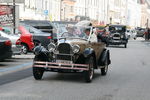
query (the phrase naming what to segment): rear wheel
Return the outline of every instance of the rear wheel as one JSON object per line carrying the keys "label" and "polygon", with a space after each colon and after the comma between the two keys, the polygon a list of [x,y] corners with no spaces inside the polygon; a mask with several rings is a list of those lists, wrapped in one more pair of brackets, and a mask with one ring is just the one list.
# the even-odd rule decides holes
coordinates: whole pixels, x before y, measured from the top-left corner
{"label": "rear wheel", "polygon": [[28,53],[28,46],[26,44],[22,44],[21,51],[21,53],[26,54]]}
{"label": "rear wheel", "polygon": [[105,64],[103,68],[101,68],[101,73],[102,75],[106,75],[108,71],[108,59],[106,59],[105,62]]}
{"label": "rear wheel", "polygon": [[89,66],[89,70],[88,71],[84,71],[84,77],[86,82],[91,82],[93,78],[94,74],[94,64],[93,57],[90,57],[86,62],[86,64],[90,65]]}

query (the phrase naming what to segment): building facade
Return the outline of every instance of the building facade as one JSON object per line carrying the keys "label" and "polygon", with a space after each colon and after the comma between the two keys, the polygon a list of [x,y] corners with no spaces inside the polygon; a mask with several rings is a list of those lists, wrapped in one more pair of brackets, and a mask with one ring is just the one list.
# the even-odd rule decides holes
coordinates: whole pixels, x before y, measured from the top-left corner
{"label": "building facade", "polygon": [[108,15],[107,19],[110,24],[126,24],[127,16],[127,7],[128,3],[127,5],[127,0],[109,0],[108,4],[109,2],[108,11]]}
{"label": "building facade", "polygon": [[107,23],[107,17],[106,17],[108,14],[108,9],[107,11],[108,7],[108,0],[76,0],[75,7],[75,15],[79,17],[78,19],[77,17],[77,21],[88,19],[89,20],[97,22],[99,24],[103,24]]}
{"label": "building facade", "polygon": [[141,6],[142,4],[141,11],[141,25],[140,26],[144,28],[149,27],[150,27],[150,9],[149,11],[150,7],[150,3],[149,2],[145,0],[141,0]]}
{"label": "building facade", "polygon": [[126,23],[129,27],[133,28],[138,27],[140,27],[141,19],[141,4],[142,3],[138,2],[138,0],[128,0],[127,13],[127,19]]}
{"label": "building facade", "polygon": [[61,5],[61,18],[60,16],[61,19],[59,20],[68,21],[73,21],[75,17],[74,6],[76,1],[74,0],[62,0],[60,1]]}
{"label": "building facade", "polygon": [[25,3],[23,4],[19,4],[20,6],[20,19],[24,19],[22,20],[26,19],[41,20],[52,20],[50,21],[56,20],[60,20],[60,5],[61,7],[60,2],[62,0],[25,0]]}

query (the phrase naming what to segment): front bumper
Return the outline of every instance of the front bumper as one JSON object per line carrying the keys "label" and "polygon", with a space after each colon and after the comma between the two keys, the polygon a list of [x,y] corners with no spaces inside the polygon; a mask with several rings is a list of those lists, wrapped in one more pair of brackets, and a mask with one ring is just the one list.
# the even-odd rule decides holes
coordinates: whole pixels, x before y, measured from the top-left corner
{"label": "front bumper", "polygon": [[89,70],[89,66],[86,64],[71,64],[63,63],[59,63],[53,62],[55,63],[51,62],[46,62],[38,61],[34,61],[33,63],[33,67],[38,67],[48,69],[54,69],[67,70],[74,70],[81,71],[85,71]]}
{"label": "front bumper", "polygon": [[126,44],[128,42],[125,40],[109,40],[109,44],[116,45]]}

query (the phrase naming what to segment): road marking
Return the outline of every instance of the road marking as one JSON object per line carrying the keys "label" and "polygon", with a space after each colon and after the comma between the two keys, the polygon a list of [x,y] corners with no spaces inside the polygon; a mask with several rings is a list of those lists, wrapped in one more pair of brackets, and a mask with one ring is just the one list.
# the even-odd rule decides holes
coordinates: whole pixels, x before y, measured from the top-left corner
{"label": "road marking", "polygon": [[14,71],[14,70],[28,66],[31,66],[33,62],[27,62],[29,63],[25,63],[20,65],[14,66],[10,68],[5,68],[0,70],[0,72],[1,72]]}

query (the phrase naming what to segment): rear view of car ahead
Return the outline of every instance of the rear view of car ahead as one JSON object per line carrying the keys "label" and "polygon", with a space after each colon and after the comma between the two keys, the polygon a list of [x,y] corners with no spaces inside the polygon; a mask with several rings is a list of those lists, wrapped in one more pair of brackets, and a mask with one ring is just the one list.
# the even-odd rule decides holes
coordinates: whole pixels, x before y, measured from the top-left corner
{"label": "rear view of car ahead", "polygon": [[124,25],[110,25],[109,28],[110,33],[109,38],[109,45],[124,45],[125,48],[127,48],[128,38],[126,36],[126,32],[125,34],[126,30],[126,26]]}
{"label": "rear view of car ahead", "polygon": [[0,61],[8,58],[11,58],[12,54],[11,45],[12,45],[11,41],[7,38],[1,37],[0,35]]}
{"label": "rear view of car ahead", "polygon": [[67,32],[64,32],[58,40],[58,42],[57,44],[51,43],[48,45],[48,49],[47,49],[42,46],[38,46],[34,48],[34,52],[35,56],[33,64],[33,75],[36,80],[40,80],[42,78],[43,74],[45,71],[62,72],[82,72],[86,82],[91,82],[94,76],[94,69],[100,69],[102,75],[106,75],[107,74],[108,66],[110,63],[110,58],[109,49],[108,51],[105,47],[107,46],[103,43],[101,42],[92,41],[93,29],[92,27],[91,27],[87,29],[91,32],[90,33],[89,35],[86,35],[85,31],[86,29],[82,27],[67,27]]}
{"label": "rear view of car ahead", "polygon": [[144,37],[144,32],[147,30],[144,28],[137,27],[139,28],[136,29],[137,33],[137,37]]}
{"label": "rear view of car ahead", "polygon": [[129,39],[127,40],[132,39],[136,40],[137,36],[137,32],[133,29],[129,29],[127,30],[126,31],[126,37]]}

